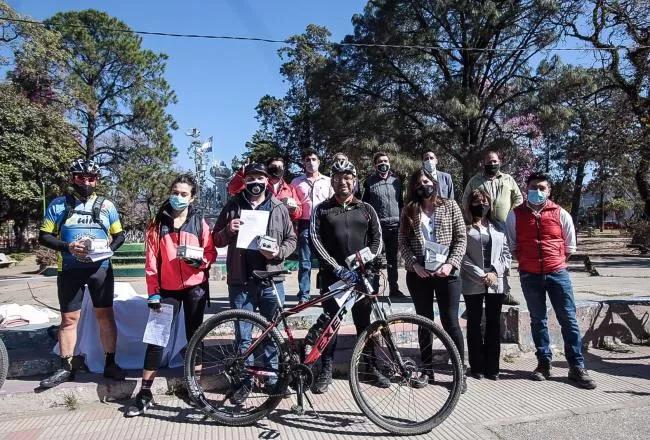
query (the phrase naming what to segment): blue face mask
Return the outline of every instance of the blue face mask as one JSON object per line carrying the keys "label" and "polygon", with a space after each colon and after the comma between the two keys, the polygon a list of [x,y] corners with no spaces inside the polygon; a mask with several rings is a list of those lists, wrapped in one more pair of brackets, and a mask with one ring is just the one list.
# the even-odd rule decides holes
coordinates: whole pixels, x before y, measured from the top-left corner
{"label": "blue face mask", "polygon": [[547,199],[547,195],[544,191],[538,190],[528,190],[528,193],[527,198],[528,202],[534,205],[541,205],[545,203]]}
{"label": "blue face mask", "polygon": [[169,201],[172,208],[177,211],[181,211],[185,209],[189,206],[189,198],[185,198],[179,195],[172,195],[169,197]]}

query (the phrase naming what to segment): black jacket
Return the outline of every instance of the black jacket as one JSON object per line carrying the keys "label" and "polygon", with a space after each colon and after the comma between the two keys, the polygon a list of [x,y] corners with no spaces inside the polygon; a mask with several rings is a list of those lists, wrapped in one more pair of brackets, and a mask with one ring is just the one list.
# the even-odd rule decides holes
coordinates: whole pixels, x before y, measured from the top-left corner
{"label": "black jacket", "polygon": [[324,288],[339,280],[334,273],[341,267],[347,268],[345,261],[347,257],[368,246],[374,255],[380,255],[382,248],[382,236],[381,227],[377,214],[372,206],[355,198],[344,208],[333,196],[318,205],[312,215],[310,234],[313,246],[318,255],[320,266],[321,281]]}
{"label": "black jacket", "polygon": [[385,179],[381,178],[377,172],[366,179],[364,183],[363,201],[370,204],[376,211],[382,226],[398,228],[399,224],[400,216],[403,203],[402,187],[399,179],[395,176],[391,174]]}

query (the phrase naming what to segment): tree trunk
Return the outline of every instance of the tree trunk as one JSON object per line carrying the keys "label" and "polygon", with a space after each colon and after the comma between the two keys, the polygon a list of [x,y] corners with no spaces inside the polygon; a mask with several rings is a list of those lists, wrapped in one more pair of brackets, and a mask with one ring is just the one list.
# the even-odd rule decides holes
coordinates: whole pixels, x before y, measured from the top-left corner
{"label": "tree trunk", "polygon": [[635,174],[635,178],[640,197],[644,202],[644,213],[646,218],[650,220],[650,158],[644,156],[637,167]]}
{"label": "tree trunk", "polygon": [[21,219],[19,220],[15,220],[13,226],[13,230],[15,237],[15,245],[17,251],[23,251],[25,244],[24,233],[26,226],[27,222]]}
{"label": "tree trunk", "polygon": [[95,150],[94,146],[96,126],[96,120],[94,116],[88,115],[87,129],[86,134],[86,159],[92,159],[94,155],[94,150]]}
{"label": "tree trunk", "polygon": [[571,215],[573,219],[574,225],[579,226],[579,213],[580,205],[582,194],[582,189],[585,177],[585,173],[586,161],[580,161],[577,165],[577,171],[573,191],[571,202]]}

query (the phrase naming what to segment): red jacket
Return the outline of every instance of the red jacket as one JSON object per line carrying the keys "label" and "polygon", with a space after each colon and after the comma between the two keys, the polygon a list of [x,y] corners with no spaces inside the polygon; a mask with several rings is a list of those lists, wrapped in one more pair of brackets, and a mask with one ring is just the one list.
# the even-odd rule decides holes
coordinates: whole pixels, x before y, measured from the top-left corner
{"label": "red jacket", "polygon": [[[277,192],[276,191],[269,179],[267,186],[267,188],[275,197],[281,201],[286,198],[292,198],[296,202],[297,206],[293,211],[289,210],[291,220],[294,221],[301,218],[302,214],[302,208],[297,195],[295,188],[284,181],[284,179],[280,179],[281,184]],[[245,189],[245,182],[242,170],[238,170],[228,184],[227,188],[228,194],[232,197]]]}
{"label": "red jacket", "polygon": [[561,207],[548,199],[538,218],[525,204],[520,205],[514,209],[516,221],[516,252],[520,271],[538,274],[546,274],[566,268],[566,260],[565,245],[560,217]]}
{"label": "red jacket", "polygon": [[[148,229],[146,239],[146,257],[145,268],[147,291],[149,296],[159,293],[161,288],[165,290],[178,291],[201,284],[207,281],[206,270],[215,261],[217,254],[211,235],[210,227],[200,214],[190,205],[187,219],[177,232],[173,227],[173,219],[166,211],[160,224],[154,224]],[[177,246],[185,244],[204,248],[203,261],[200,267],[194,268],[182,259],[176,257]]]}

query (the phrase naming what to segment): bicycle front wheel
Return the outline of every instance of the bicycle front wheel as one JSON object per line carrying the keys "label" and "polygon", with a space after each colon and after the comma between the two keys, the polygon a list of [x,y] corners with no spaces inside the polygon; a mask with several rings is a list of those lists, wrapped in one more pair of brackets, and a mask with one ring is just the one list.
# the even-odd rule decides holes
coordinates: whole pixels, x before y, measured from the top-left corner
{"label": "bicycle front wheel", "polygon": [[8,373],[9,363],[8,354],[4,342],[0,338],[0,389],[1,389],[6,379]]}
{"label": "bicycle front wheel", "polygon": [[350,386],[355,401],[364,414],[377,425],[395,434],[414,435],[426,433],[441,423],[453,410],[460,396],[463,373],[461,360],[457,348],[447,333],[431,320],[419,315],[390,315],[388,321],[375,321],[360,335],[352,356],[350,367]]}
{"label": "bicycle front wheel", "polygon": [[[188,343],[184,370],[186,387],[191,398],[200,410],[210,417],[223,424],[231,426],[244,426],[253,424],[267,415],[279,404],[288,386],[289,376],[289,354],[284,340],[277,329],[268,331],[270,324],[259,314],[242,310],[229,310],[217,314],[202,324]],[[253,344],[258,344],[247,356],[241,355]]]}

